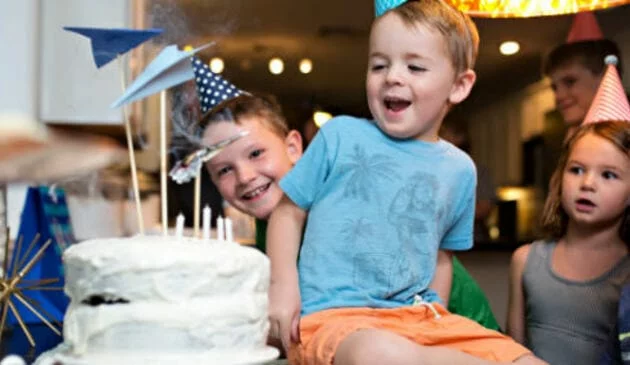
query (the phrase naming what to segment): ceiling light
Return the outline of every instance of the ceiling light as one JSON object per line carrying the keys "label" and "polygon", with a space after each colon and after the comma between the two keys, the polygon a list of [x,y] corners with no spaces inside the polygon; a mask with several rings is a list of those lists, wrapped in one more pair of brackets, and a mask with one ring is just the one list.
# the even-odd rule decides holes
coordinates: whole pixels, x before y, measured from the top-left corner
{"label": "ceiling light", "polygon": [[507,56],[512,55],[513,55],[519,52],[520,48],[520,46],[518,42],[512,41],[507,41],[502,43],[501,44],[499,48],[500,52],[500,53]]}
{"label": "ceiling light", "polygon": [[622,5],[628,3],[628,0],[565,0],[561,1],[553,0],[495,0],[491,1],[483,0],[447,0],[454,6],[472,16],[485,17],[523,17],[548,16],[575,13],[582,11],[592,11]]}
{"label": "ceiling light", "polygon": [[313,64],[311,60],[307,58],[305,58],[300,61],[299,68],[300,72],[304,74],[308,74],[312,71],[313,67]]}
{"label": "ceiling light", "polygon": [[222,73],[224,69],[224,62],[221,58],[217,57],[215,57],[210,60],[210,64],[209,65],[212,72],[218,74]]}
{"label": "ceiling light", "polygon": [[284,70],[284,63],[282,59],[277,57],[273,57],[269,62],[269,70],[272,74],[277,75],[281,74]]}
{"label": "ceiling light", "polygon": [[333,117],[330,113],[322,111],[315,111],[313,115],[313,119],[316,125],[320,128]]}

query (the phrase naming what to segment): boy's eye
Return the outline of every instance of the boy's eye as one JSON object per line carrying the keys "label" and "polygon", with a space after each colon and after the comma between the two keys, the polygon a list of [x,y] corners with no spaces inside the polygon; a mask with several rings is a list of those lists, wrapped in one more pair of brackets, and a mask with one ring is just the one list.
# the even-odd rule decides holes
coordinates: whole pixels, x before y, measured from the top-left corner
{"label": "boy's eye", "polygon": [[608,180],[609,179],[617,179],[618,177],[619,176],[615,173],[611,171],[604,171],[602,174],[602,176],[603,178]]}
{"label": "boy's eye", "polygon": [[256,149],[250,153],[250,157],[253,158],[254,158],[258,157],[262,155],[264,151],[263,149]]}
{"label": "boy's eye", "polygon": [[371,70],[374,71],[379,71],[384,69],[385,67],[385,65],[379,64],[374,64],[371,66]]}
{"label": "boy's eye", "polygon": [[419,66],[413,65],[409,65],[408,68],[410,71],[415,72],[421,72],[426,71],[426,68]]}
{"label": "boy's eye", "polygon": [[582,168],[578,166],[572,166],[568,168],[568,172],[572,173],[573,174],[579,174],[583,173],[583,168]]}
{"label": "boy's eye", "polygon": [[220,177],[226,174],[232,170],[231,167],[227,166],[226,166],[216,171],[216,175],[219,177]]}
{"label": "boy's eye", "polygon": [[567,88],[570,88],[576,83],[577,79],[573,77],[566,77],[561,80],[562,85]]}

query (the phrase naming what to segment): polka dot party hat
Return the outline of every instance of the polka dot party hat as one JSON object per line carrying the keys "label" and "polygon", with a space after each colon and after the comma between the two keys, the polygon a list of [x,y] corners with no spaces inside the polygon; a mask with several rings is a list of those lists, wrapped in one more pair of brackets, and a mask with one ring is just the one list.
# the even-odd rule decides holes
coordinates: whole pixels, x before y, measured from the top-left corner
{"label": "polka dot party hat", "polygon": [[196,85],[201,107],[203,113],[207,112],[215,107],[219,104],[245,93],[221,76],[212,72],[207,64],[203,62],[197,57],[193,57],[191,59],[195,76]]}

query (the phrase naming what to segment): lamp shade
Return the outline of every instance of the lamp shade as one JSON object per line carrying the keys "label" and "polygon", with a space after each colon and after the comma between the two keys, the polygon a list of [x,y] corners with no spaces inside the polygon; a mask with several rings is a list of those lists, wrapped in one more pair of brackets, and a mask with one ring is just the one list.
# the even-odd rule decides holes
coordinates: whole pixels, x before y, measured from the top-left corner
{"label": "lamp shade", "polygon": [[472,16],[479,17],[503,18],[510,17],[520,18],[525,17],[547,16],[567,14],[603,9],[622,5],[630,3],[630,0],[448,0],[449,3]]}

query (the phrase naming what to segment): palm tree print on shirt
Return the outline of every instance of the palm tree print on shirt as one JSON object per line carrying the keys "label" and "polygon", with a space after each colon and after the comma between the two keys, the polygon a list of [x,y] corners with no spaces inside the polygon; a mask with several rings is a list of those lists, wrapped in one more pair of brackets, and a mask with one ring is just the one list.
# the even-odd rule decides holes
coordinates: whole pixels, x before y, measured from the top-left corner
{"label": "palm tree print on shirt", "polygon": [[383,154],[378,154],[368,155],[360,145],[354,145],[354,151],[350,158],[352,161],[341,164],[339,169],[343,172],[348,171],[349,176],[346,187],[344,191],[344,195],[351,198],[358,199],[364,202],[370,202],[373,197],[372,195],[378,194],[379,190],[378,187],[383,185],[385,180],[390,181],[397,178],[396,169],[396,165],[390,156]]}

